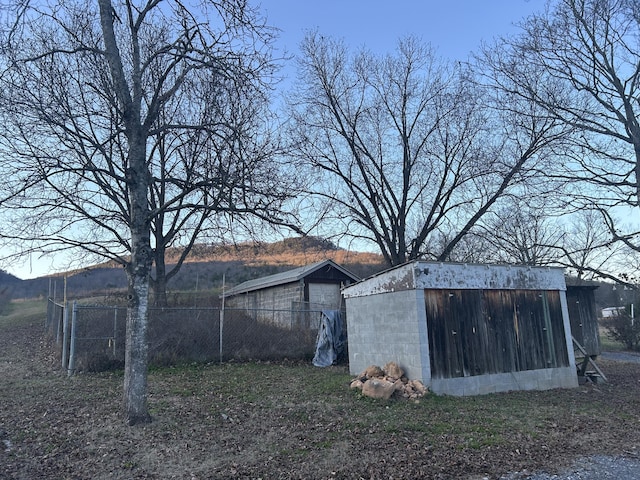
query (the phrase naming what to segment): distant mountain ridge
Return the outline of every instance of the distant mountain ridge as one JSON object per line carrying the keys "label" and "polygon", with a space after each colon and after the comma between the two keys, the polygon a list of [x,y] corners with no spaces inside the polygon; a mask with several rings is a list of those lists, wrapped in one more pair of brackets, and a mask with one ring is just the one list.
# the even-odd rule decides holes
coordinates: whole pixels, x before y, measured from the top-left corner
{"label": "distant mountain ridge", "polygon": [[[184,263],[221,262],[232,262],[239,261],[250,266],[265,266],[272,265],[299,266],[330,258],[338,263],[361,264],[382,264],[383,260],[381,255],[373,253],[349,251],[336,246],[330,241],[316,237],[294,237],[271,243],[265,242],[247,242],[236,244],[223,244],[219,245],[195,244]],[[178,247],[167,249],[165,260],[167,264],[176,264],[183,250]],[[99,266],[112,267],[118,266],[113,262],[108,262]]]}
{"label": "distant mountain ridge", "polygon": [[[252,279],[320,261],[330,259],[361,277],[368,276],[385,268],[381,255],[363,252],[352,252],[337,247],[329,241],[313,237],[297,237],[271,243],[245,243],[234,245],[195,245],[179,272],[169,283],[169,290],[190,291],[221,288],[223,280],[230,286]],[[122,267],[111,261],[83,269],[26,280],[21,280],[7,273],[7,284],[11,288],[13,298],[30,298],[49,295],[50,290],[55,290],[57,298],[61,298],[66,274],[67,292],[68,298],[81,297],[93,294],[103,294],[126,289],[127,285],[126,275]],[[174,248],[167,251],[166,260],[167,265],[176,264],[182,249]],[[0,276],[0,286],[5,285],[4,278]]]}
{"label": "distant mountain ridge", "polygon": [[10,274],[9,273],[2,270],[0,270],[0,288],[5,288],[12,285],[17,284],[19,284],[22,280],[15,276]]}

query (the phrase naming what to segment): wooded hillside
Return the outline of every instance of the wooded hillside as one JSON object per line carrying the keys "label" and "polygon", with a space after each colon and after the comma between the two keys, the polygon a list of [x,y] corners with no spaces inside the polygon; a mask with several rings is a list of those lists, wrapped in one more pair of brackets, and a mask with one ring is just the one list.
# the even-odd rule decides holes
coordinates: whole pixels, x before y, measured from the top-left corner
{"label": "wooded hillside", "polygon": [[[252,279],[327,259],[331,259],[360,277],[365,277],[385,268],[381,256],[373,253],[353,252],[337,247],[329,241],[312,237],[298,237],[271,243],[245,243],[233,245],[196,245],[178,275],[170,281],[168,289],[184,291],[206,290],[221,288],[224,276],[226,284],[230,286]],[[64,278],[67,274],[67,291],[70,296],[84,296],[90,294],[102,294],[126,288],[126,275],[122,268],[111,262],[78,270],[24,281],[4,273],[12,281],[4,283],[5,277],[0,277],[0,285],[8,285],[14,298],[28,298],[48,295],[50,283],[55,283],[58,298],[62,296]],[[168,251],[167,264],[175,262],[181,251],[175,248]]]}

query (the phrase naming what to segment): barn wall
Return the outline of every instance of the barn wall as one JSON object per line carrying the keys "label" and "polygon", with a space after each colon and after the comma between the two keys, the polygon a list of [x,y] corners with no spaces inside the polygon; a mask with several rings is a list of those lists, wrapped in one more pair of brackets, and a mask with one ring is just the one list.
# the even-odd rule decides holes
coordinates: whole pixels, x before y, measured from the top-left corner
{"label": "barn wall", "polygon": [[308,282],[308,300],[312,307],[316,306],[323,306],[323,308],[340,309],[343,302],[340,290],[340,285],[337,283],[330,283]]}
{"label": "barn wall", "polygon": [[246,309],[248,314],[251,315],[259,321],[275,324],[279,326],[288,327],[292,326],[292,319],[291,310],[294,303],[298,304],[304,300],[304,286],[302,282],[296,282],[294,283],[286,284],[254,291],[227,298],[226,304],[229,308]]}
{"label": "barn wall", "polygon": [[598,319],[595,301],[594,289],[587,287],[577,287],[567,287],[567,302],[572,335],[585,349],[588,355],[599,355],[601,350]]}
{"label": "barn wall", "polygon": [[426,290],[425,297],[432,377],[431,388],[435,393],[454,395],[473,395],[512,390],[538,390],[573,387],[577,386],[575,362],[566,333],[569,329],[564,292],[527,290]]}
{"label": "barn wall", "polygon": [[425,290],[425,296],[432,374],[433,378],[450,378],[570,366],[565,335],[562,308],[559,291],[519,290],[448,290]]}
{"label": "barn wall", "polygon": [[349,343],[349,364],[351,374],[357,375],[371,365],[383,366],[391,361],[397,362],[405,371],[409,378],[422,380],[428,382],[430,374],[428,344],[422,292],[413,290],[362,297],[350,298],[346,305],[347,315],[347,327]]}

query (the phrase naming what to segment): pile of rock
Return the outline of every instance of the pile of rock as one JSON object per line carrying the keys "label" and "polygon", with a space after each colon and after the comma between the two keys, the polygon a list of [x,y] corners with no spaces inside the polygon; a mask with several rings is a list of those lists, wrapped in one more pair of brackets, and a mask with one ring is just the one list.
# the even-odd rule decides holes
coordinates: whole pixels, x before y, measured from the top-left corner
{"label": "pile of rock", "polygon": [[374,365],[370,366],[353,380],[350,384],[351,388],[357,388],[361,390],[364,395],[374,398],[388,399],[395,394],[403,398],[416,399],[422,397],[428,393],[427,387],[420,380],[410,380],[405,376],[402,368],[396,362],[389,362],[382,368]]}

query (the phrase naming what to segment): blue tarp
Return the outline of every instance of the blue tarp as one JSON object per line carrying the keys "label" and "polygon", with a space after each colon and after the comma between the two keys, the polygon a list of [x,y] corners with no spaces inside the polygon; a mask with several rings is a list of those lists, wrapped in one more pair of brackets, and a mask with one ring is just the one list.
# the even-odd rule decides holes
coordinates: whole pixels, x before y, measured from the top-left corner
{"label": "blue tarp", "polygon": [[325,367],[333,365],[336,361],[339,355],[344,351],[346,340],[343,330],[343,322],[339,310],[328,310],[322,312],[321,323],[318,332],[316,351],[313,361],[313,365],[319,367]]}

